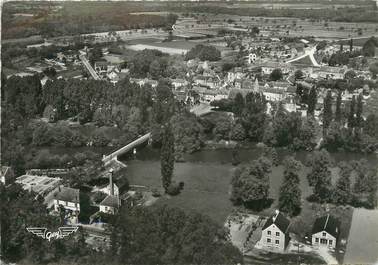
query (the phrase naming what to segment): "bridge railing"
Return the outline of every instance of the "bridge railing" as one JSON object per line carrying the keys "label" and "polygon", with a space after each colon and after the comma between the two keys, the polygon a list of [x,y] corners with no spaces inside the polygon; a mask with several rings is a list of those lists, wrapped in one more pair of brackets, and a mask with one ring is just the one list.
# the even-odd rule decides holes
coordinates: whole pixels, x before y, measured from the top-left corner
{"label": "bridge railing", "polygon": [[125,153],[137,146],[149,140],[151,136],[151,133],[148,133],[144,135],[130,143],[123,147],[115,151],[107,156],[104,156],[102,160],[105,163],[116,157]]}

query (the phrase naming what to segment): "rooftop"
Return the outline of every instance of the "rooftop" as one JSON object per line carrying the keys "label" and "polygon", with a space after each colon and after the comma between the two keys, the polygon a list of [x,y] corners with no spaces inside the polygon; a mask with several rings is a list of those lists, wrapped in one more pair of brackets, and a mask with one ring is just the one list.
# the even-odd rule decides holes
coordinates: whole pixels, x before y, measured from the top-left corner
{"label": "rooftop", "polygon": [[283,233],[287,233],[288,229],[290,225],[290,221],[281,213],[282,212],[276,211],[266,222],[263,227],[262,230],[264,230],[273,224],[275,224]]}
{"label": "rooftop", "polygon": [[45,176],[27,175],[23,175],[19,177],[18,177],[15,182],[19,184],[26,190],[33,191],[40,194],[48,193],[54,190],[59,184],[61,180],[60,178],[54,178]]}
{"label": "rooftop", "polygon": [[328,214],[325,216],[323,216],[316,219],[312,230],[312,234],[313,234],[324,231],[328,232],[328,233],[337,238],[340,232],[339,228],[340,226],[340,221],[332,216]]}
{"label": "rooftop", "polygon": [[119,202],[118,197],[109,195],[106,197],[105,197],[103,201],[98,204],[102,206],[114,207],[115,207],[115,208],[119,206]]}
{"label": "rooftop", "polygon": [[70,202],[79,203],[79,189],[77,189],[61,186],[63,187],[59,187],[58,191],[55,195],[55,198],[59,200]]}

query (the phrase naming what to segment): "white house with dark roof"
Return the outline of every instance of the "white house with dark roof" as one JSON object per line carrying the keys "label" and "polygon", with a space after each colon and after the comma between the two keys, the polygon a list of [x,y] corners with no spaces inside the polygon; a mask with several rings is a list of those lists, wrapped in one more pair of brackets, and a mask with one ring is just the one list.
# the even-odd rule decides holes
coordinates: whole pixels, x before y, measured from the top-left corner
{"label": "white house with dark roof", "polygon": [[312,244],[313,246],[322,247],[335,248],[337,244],[337,242],[340,232],[340,221],[329,214],[325,215],[327,216],[323,216],[316,219],[312,230]]}
{"label": "white house with dark roof", "polygon": [[99,211],[102,212],[106,213],[113,214],[116,212],[120,205],[119,201],[119,197],[114,195],[109,195],[105,197],[104,200],[99,203]]}
{"label": "white house with dark roof", "polygon": [[115,214],[118,209],[120,205],[119,192],[117,186],[117,193],[115,193],[115,185],[113,182],[113,170],[111,169],[109,173],[109,186],[108,184],[109,191],[108,196],[105,197],[104,200],[99,203],[99,211],[102,212],[110,214]]}
{"label": "white house with dark roof", "polygon": [[62,205],[66,210],[70,210],[74,212],[80,212],[80,199],[79,197],[80,193],[79,189],[69,188],[70,187],[58,186],[57,191],[54,196],[54,207],[55,211],[59,211],[59,206]]}
{"label": "white house with dark roof", "polygon": [[263,247],[270,250],[275,251],[284,251],[290,239],[289,235],[289,231],[290,221],[280,212],[277,209],[274,214],[269,218],[267,220],[264,225],[262,229],[262,234],[260,242]]}

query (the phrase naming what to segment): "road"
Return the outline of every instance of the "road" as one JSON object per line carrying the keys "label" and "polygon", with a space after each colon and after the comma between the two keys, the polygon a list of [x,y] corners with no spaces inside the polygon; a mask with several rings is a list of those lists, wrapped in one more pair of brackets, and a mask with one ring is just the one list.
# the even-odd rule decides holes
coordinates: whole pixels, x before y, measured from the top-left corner
{"label": "road", "polygon": [[294,62],[303,58],[307,56],[309,56],[309,57],[311,61],[314,66],[318,67],[320,66],[316,61],[314,57],[314,53],[316,52],[316,45],[313,46],[313,47],[307,50],[306,50],[304,54],[298,57],[288,61],[286,62],[289,63]]}
{"label": "road", "polygon": [[92,77],[96,80],[100,80],[101,79],[93,68],[90,64],[86,57],[84,56],[86,55],[80,55],[79,58],[80,58],[84,65],[90,73]]}
{"label": "road", "polygon": [[355,209],[353,213],[352,222],[350,230],[348,242],[347,243],[347,247],[344,259],[344,264],[378,264],[378,210]]}

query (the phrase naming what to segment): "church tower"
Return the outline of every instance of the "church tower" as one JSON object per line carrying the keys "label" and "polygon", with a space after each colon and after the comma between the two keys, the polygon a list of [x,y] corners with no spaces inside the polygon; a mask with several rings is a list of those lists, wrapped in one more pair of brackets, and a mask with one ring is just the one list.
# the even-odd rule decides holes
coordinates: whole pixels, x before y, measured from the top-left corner
{"label": "church tower", "polygon": [[255,79],[254,87],[253,85],[253,90],[255,93],[259,93],[260,91],[259,87],[259,83],[257,77]]}

